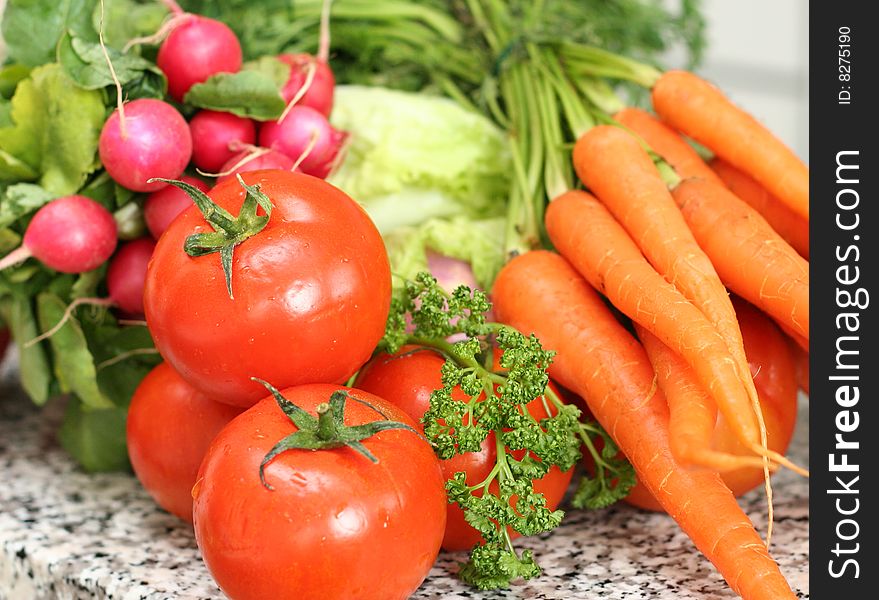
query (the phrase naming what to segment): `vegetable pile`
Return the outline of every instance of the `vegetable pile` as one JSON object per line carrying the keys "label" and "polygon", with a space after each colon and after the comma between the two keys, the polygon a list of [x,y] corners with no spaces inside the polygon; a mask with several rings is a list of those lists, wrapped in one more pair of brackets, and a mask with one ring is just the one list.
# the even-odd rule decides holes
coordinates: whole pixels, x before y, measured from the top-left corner
{"label": "vegetable pile", "polygon": [[[547,532],[562,524],[565,506],[597,510],[621,500],[670,514],[743,599],[795,597],[768,551],[773,519],[771,473],[782,467],[809,474],[784,455],[795,424],[798,371],[808,353],[808,169],[767,129],[690,71],[663,71],[650,63],[658,52],[683,43],[695,64],[701,51],[702,25],[695,1],[682,1],[678,15],[647,1],[343,0],[192,1],[72,0],[68,3],[9,1],[2,22],[8,53],[0,75],[0,311],[18,349],[22,387],[37,404],[68,395],[61,444],[88,470],[131,468],[160,507],[192,523],[199,549],[218,586],[231,598],[406,598],[421,585],[441,549],[471,551],[458,576],[482,590],[541,575],[540,556],[516,549],[515,538]],[[764,484],[770,523],[764,543],[734,498]]]}

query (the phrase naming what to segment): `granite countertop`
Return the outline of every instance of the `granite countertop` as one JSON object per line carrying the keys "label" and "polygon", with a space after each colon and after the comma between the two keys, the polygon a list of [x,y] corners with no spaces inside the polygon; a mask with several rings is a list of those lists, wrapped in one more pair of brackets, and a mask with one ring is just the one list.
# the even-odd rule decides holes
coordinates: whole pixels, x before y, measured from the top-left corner
{"label": "granite countertop", "polygon": [[[61,414],[58,402],[39,410],[30,405],[7,376],[0,386],[0,536],[0,600],[83,599],[203,599],[224,598],[201,562],[190,526],[157,508],[132,475],[123,474],[89,475],[79,471],[54,440],[53,429]],[[532,549],[545,574],[506,591],[483,593],[464,587],[453,575],[461,555],[443,553],[414,598],[453,600],[469,598],[504,599],[699,599],[736,598],[717,573],[670,518],[621,505],[597,512],[572,511],[555,532],[516,543]],[[808,598],[808,481],[783,471],[775,477],[775,529],[772,552],[799,598]],[[807,464],[808,403],[801,398],[800,422],[790,454],[801,464]],[[765,501],[759,490],[744,496],[743,506],[761,532],[765,532]]]}

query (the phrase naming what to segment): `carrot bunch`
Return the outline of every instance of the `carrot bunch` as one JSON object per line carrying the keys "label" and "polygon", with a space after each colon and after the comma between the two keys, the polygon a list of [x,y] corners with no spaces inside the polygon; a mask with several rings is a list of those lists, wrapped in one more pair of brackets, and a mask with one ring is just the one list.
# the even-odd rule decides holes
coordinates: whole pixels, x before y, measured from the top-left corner
{"label": "carrot bunch", "polygon": [[[511,261],[500,274],[494,288],[495,309],[503,321],[536,335],[558,353],[552,374],[564,385],[578,392],[632,463],[645,486],[744,598],[793,598],[793,594],[768,552],[773,520],[770,471],[784,466],[806,476],[808,472],[768,446],[766,422],[745,352],[740,327],[729,296],[729,289],[770,315],[801,349],[808,352],[808,169],[761,124],[729,101],[719,90],[691,73],[671,71],[662,75],[653,86],[653,104],[659,118],[633,108],[615,114],[616,124],[592,127],[574,145],[573,167],[588,191],[570,190],[551,201],[545,215],[545,230],[560,256],[536,250]],[[764,545],[719,475],[743,467],[762,468],[769,505],[769,527]],[[740,453],[715,449],[711,440],[720,413],[744,450]],[[637,340],[623,328],[600,300],[596,290],[633,322]],[[709,166],[681,134],[704,144],[716,157]],[[517,290],[535,290],[527,297]]]}

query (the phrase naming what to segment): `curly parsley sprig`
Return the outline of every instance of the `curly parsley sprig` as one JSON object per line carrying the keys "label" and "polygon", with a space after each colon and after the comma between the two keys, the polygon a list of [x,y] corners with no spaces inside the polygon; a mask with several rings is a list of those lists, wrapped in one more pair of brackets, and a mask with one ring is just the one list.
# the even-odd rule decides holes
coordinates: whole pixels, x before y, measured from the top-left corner
{"label": "curly parsley sprig", "polygon": [[[408,343],[430,348],[447,358],[442,368],[442,387],[431,394],[431,406],[422,419],[425,434],[442,460],[462,453],[478,451],[490,433],[495,433],[496,463],[484,481],[467,483],[465,472],[456,473],[446,484],[449,502],[456,502],[463,509],[467,522],[481,533],[484,541],[473,548],[468,562],[462,565],[461,578],[482,589],[508,587],[512,579],[536,577],[541,572],[530,550],[518,552],[512,544],[510,529],[527,536],[549,531],[561,524],[564,512],[547,508],[545,497],[534,490],[533,481],[543,478],[553,465],[566,472],[581,459],[581,445],[594,457],[595,475],[583,477],[573,498],[574,507],[602,508],[627,495],[635,480],[634,472],[626,459],[618,457],[618,448],[597,423],[583,421],[578,407],[563,402],[549,385],[547,370],[555,353],[545,350],[535,336],[527,336],[507,325],[485,321],[491,306],[484,292],[460,286],[449,294],[427,273],[420,273],[414,281],[405,281],[393,299],[382,349],[392,354]],[[525,406],[539,398],[547,416],[537,420]],[[452,395],[457,387],[467,396],[463,401]],[[604,447],[599,451],[595,442],[601,438]],[[495,363],[495,346],[500,354]]]}

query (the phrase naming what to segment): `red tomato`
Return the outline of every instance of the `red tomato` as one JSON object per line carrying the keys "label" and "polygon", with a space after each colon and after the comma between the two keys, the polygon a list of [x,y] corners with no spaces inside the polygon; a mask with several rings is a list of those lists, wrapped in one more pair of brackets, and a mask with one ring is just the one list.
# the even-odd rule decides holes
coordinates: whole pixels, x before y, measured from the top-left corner
{"label": "red tomato", "polygon": [[[298,429],[269,397],[236,418],[215,439],[204,460],[193,492],[195,535],[204,560],[221,589],[233,600],[265,600],[404,599],[414,592],[426,576],[437,557],[445,525],[446,496],[440,466],[430,446],[412,431],[386,430],[361,442],[380,461],[375,464],[348,446],[330,450],[290,450],[277,455],[265,468],[266,482],[275,489],[264,488],[259,479],[260,462],[275,444]],[[316,383],[282,391],[284,397],[312,415],[340,386]],[[377,397],[357,389],[348,392],[372,404],[391,420],[416,425],[403,411]],[[349,398],[345,413],[346,425],[359,425],[383,418],[372,409]]]}
{"label": "red tomato", "polygon": [[[147,275],[144,302],[146,319],[158,350],[186,381],[215,400],[248,407],[265,395],[265,390],[250,377],[259,377],[280,387],[317,382],[344,382],[368,359],[384,332],[391,295],[390,267],[382,238],[364,210],[342,191],[320,179],[297,173],[271,170],[244,173],[243,178],[250,185],[258,184],[275,206],[266,228],[234,248],[232,271],[233,300],[229,297],[218,252],[194,258],[183,252],[184,240],[193,233],[214,231],[194,206],[175,219],[158,242]],[[236,179],[217,185],[208,195],[220,206],[237,216],[246,194]]]}
{"label": "red tomato", "polygon": [[[785,336],[767,316],[750,304],[738,298],[732,298],[736,311],[752,376],[760,399],[767,431],[768,447],[782,454],[786,452],[794,431],[797,413],[797,382],[795,361]],[[764,477],[761,468],[748,467],[721,473],[722,479],[737,497],[764,483]],[[713,440],[715,449],[737,455],[750,456],[754,455],[739,443],[723,416],[719,414]],[[650,510],[663,510],[642,483],[638,483],[626,500],[631,504]]]}
{"label": "red tomato", "polygon": [[200,464],[209,445],[218,432],[241,412],[240,408],[214,402],[190,386],[166,363],[160,363],[144,378],[136,390],[129,407],[126,433],[129,456],[136,475],[146,490],[162,508],[192,523],[192,488],[195,483]]}
{"label": "red tomato", "polygon": [[809,376],[810,370],[809,353],[793,340],[788,339],[788,343],[794,356],[794,359],[796,364],[797,382],[799,389],[803,390],[806,394],[809,394]]}
{"label": "red tomato", "polygon": [[[362,369],[354,386],[383,398],[399,407],[420,424],[420,420],[429,407],[431,392],[442,387],[441,368],[444,362],[442,356],[430,350],[405,347],[397,354],[392,356],[385,354],[377,356]],[[495,435],[491,433],[483,442],[480,451],[460,454],[450,459],[441,461],[444,479],[449,479],[457,472],[465,472],[467,484],[473,485],[484,480],[495,465],[497,456]],[[444,549],[453,551],[471,548],[482,539],[478,531],[468,524],[464,518],[464,511],[456,504],[449,504],[446,529],[442,544]],[[573,469],[563,472],[553,466],[544,478],[534,481],[534,489],[545,496],[549,510],[557,508],[572,478]],[[529,412],[538,420],[548,416],[540,399],[528,403]],[[457,387],[453,392],[453,398],[463,401],[468,397]],[[489,486],[491,491],[497,492],[498,486],[496,481]],[[518,459],[524,455],[524,450],[513,454]],[[511,530],[511,537],[518,537],[518,533]]]}

